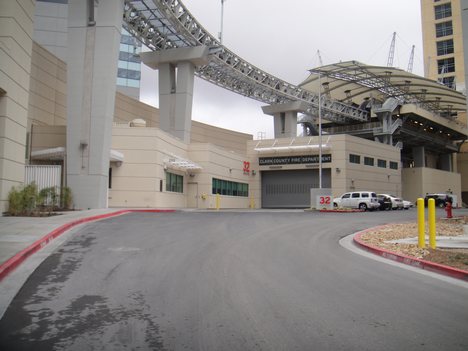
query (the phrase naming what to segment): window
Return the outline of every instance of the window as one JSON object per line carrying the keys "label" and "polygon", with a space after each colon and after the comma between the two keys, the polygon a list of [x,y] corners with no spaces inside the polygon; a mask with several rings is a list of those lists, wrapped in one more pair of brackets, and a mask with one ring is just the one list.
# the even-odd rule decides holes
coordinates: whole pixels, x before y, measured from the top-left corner
{"label": "window", "polygon": [[397,170],[398,168],[398,162],[390,161],[389,165],[390,169],[394,169]]}
{"label": "window", "polygon": [[364,164],[370,166],[374,166],[374,158],[368,157],[364,157]]}
{"label": "window", "polygon": [[108,188],[111,189],[112,189],[112,169],[113,168],[109,167],[108,178]]}
{"label": "window", "polygon": [[166,172],[166,191],[173,192],[183,193],[183,176],[175,174],[168,172]]}
{"label": "window", "polygon": [[435,19],[439,19],[449,17],[453,16],[452,15],[451,3],[445,3],[447,4],[438,5],[434,7],[435,11]]}
{"label": "window", "polygon": [[448,36],[453,34],[453,29],[452,22],[450,21],[446,22],[438,23],[436,25],[436,36],[437,38],[445,36]]}
{"label": "window", "polygon": [[360,155],[350,154],[349,157],[349,162],[351,163],[360,164]]}
{"label": "window", "polygon": [[369,193],[362,193],[361,196],[363,198],[368,198],[369,197]]}
{"label": "window", "polygon": [[346,195],[345,193],[342,197],[343,199],[346,198],[350,198],[350,194],[348,192]]}
{"label": "window", "polygon": [[455,77],[453,76],[449,77],[447,77],[439,78],[438,81],[448,87],[452,89],[456,89],[456,86]]}
{"label": "window", "polygon": [[248,184],[229,181],[212,178],[212,194],[218,194],[222,195],[235,196],[248,197]]}
{"label": "window", "polygon": [[352,193],[352,196],[350,197],[355,198],[359,198],[360,197],[360,193]]}
{"label": "window", "polygon": [[450,40],[446,40],[438,42],[437,43],[437,55],[440,56],[454,53],[454,46],[453,39],[448,39]]}
{"label": "window", "polygon": [[378,167],[382,168],[386,168],[387,166],[387,162],[386,160],[378,159],[377,166],[378,164]]}
{"label": "window", "polygon": [[455,70],[455,60],[452,56],[452,58],[442,59],[437,61],[438,67],[438,74],[443,74],[456,71]]}

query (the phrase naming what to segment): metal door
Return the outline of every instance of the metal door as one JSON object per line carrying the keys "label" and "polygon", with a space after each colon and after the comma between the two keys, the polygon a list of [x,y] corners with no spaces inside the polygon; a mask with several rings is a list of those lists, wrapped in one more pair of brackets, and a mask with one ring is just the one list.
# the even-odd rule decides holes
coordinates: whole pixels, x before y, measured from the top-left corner
{"label": "metal door", "polygon": [[[319,169],[305,169],[301,170],[275,171],[261,171],[262,189],[262,208],[306,208],[310,207],[310,189],[319,187]],[[322,188],[331,188],[331,173],[330,169],[323,169],[322,174]]]}

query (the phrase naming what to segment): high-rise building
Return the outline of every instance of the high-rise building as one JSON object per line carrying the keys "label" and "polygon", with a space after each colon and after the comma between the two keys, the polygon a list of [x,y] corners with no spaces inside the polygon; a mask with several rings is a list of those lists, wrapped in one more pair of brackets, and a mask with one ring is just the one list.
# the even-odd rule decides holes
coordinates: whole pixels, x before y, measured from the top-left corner
{"label": "high-rise building", "polygon": [[[436,80],[452,88],[467,94],[466,85],[466,77],[465,72],[468,66],[465,62],[468,57],[468,48],[464,48],[464,40],[466,45],[468,29],[468,23],[463,24],[463,17],[468,18],[463,13],[468,6],[468,0],[421,0],[421,8],[425,77]],[[457,156],[457,170],[461,175],[461,186],[463,202],[468,203],[468,142],[461,144]],[[456,121],[467,126],[467,112],[456,115]],[[465,36],[462,34],[465,30]]]}
{"label": "high-rise building", "polygon": [[139,95],[141,75],[141,62],[139,57],[137,56],[141,50],[141,43],[133,37],[123,28],[122,29],[118,66],[117,83],[117,90],[129,96],[139,99]]}
{"label": "high-rise building", "polygon": [[421,0],[421,9],[423,41],[425,76],[428,78],[439,81],[445,85],[462,92],[466,94],[466,88],[464,70],[463,37],[462,22],[461,0]]}
{"label": "high-rise building", "polygon": [[[63,61],[67,62],[67,53],[68,11],[68,0],[37,0],[35,11],[33,40],[45,48]],[[125,94],[139,100],[140,84],[141,66],[139,57],[135,56],[141,51],[141,43],[137,41],[122,27],[122,31],[118,67],[118,74],[116,78],[117,90]]]}

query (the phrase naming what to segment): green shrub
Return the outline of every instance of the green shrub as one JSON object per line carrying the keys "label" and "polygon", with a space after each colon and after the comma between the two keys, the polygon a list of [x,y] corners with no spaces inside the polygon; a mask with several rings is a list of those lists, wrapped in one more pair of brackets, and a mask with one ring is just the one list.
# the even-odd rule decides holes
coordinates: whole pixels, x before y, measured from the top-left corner
{"label": "green shrub", "polygon": [[27,185],[22,189],[23,213],[24,214],[29,215],[33,215],[37,210],[38,201],[39,195],[38,193],[37,186],[33,181],[32,183]]}
{"label": "green shrub", "polygon": [[47,211],[50,213],[58,207],[65,209],[71,209],[73,199],[71,189],[68,187],[61,188],[60,196],[57,191],[57,187],[53,187],[45,188],[38,192],[37,186],[34,182],[20,188],[13,187],[8,194],[8,203],[9,201],[8,211],[11,216],[31,216],[38,215],[40,211]]}
{"label": "green shrub", "polygon": [[54,210],[54,208],[58,206],[59,204],[58,205],[59,196],[57,192],[56,187],[48,187],[50,188],[45,188],[43,189],[39,192],[38,201],[41,206],[46,210],[50,212]]}
{"label": "green shrub", "polygon": [[10,191],[8,195],[8,201],[9,205],[8,210],[9,214],[13,216],[17,216],[21,214],[24,210],[23,205],[23,199],[21,191],[16,189],[14,186]]}
{"label": "green shrub", "polygon": [[39,195],[37,189],[36,183],[32,183],[25,186],[20,189],[13,187],[10,191],[8,197],[9,205],[8,210],[11,216],[27,215],[33,215],[37,211],[38,199]]}
{"label": "green shrub", "polygon": [[70,209],[72,205],[73,199],[72,193],[70,188],[68,187],[63,187],[61,190],[60,198],[61,197],[60,202],[61,208],[66,209]]}

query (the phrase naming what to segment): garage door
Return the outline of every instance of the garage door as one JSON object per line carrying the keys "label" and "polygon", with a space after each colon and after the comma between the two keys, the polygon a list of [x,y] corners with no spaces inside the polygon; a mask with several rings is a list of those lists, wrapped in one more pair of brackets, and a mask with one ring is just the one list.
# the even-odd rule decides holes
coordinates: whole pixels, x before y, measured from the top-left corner
{"label": "garage door", "polygon": [[[319,169],[312,170],[271,171],[261,171],[262,189],[262,208],[306,208],[310,207],[310,188],[319,188]],[[322,169],[322,188],[331,188],[331,173],[330,169]]]}

